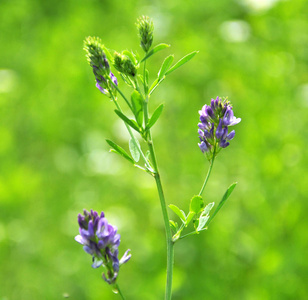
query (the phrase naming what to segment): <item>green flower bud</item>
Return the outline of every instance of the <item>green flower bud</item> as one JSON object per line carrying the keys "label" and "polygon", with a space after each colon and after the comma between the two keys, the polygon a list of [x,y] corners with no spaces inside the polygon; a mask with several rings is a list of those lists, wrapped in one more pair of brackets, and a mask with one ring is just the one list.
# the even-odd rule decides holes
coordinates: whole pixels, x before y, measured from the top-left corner
{"label": "green flower bud", "polygon": [[86,57],[96,76],[103,76],[110,73],[110,67],[105,55],[101,41],[98,37],[92,37],[88,36],[84,42],[84,49],[86,52]]}
{"label": "green flower bud", "polygon": [[151,19],[147,16],[142,16],[137,19],[137,24],[136,24],[139,31],[140,45],[145,52],[148,52],[151,46],[153,41],[153,37],[154,25],[152,19]]}
{"label": "green flower bud", "polygon": [[132,62],[131,58],[126,55],[120,54],[116,52],[114,54],[114,67],[121,73],[134,77],[137,73],[137,69],[134,63],[135,62]]}

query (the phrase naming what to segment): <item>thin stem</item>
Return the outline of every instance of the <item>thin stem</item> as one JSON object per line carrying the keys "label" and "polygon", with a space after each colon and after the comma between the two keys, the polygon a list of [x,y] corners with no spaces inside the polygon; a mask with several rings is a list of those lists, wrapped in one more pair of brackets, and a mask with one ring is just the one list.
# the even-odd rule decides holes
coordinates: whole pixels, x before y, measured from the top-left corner
{"label": "thin stem", "polygon": [[[174,243],[172,240],[172,234],[171,229],[169,223],[169,218],[165,199],[158,169],[153,145],[152,141],[149,141],[148,144],[151,156],[154,169],[156,172],[154,175],[159,196],[163,217],[165,229],[167,244],[167,277],[166,281],[165,300],[171,300],[172,290],[173,267],[174,259]],[[150,138],[150,132],[149,135]]]}
{"label": "thin stem", "polygon": [[215,157],[215,151],[214,151],[212,159],[210,162],[210,164],[205,180],[201,189],[199,193],[199,195],[200,197],[203,192],[208,181],[213,165]]}
{"label": "thin stem", "polygon": [[191,232],[182,236],[179,237],[179,239],[182,239],[189,236],[197,234],[197,232],[195,231],[193,232]]}
{"label": "thin stem", "polygon": [[[159,172],[153,143],[150,128],[147,134],[147,142],[150,153],[152,163],[155,173],[153,174],[154,176],[158,192],[162,211],[165,229],[166,236],[167,250],[167,276],[166,281],[165,300],[171,300],[172,292],[173,262],[174,264],[174,243],[172,240],[172,234],[171,229],[169,223],[169,219],[166,202],[161,181]],[[145,127],[148,122],[148,102],[149,98],[148,93],[148,88],[145,83],[144,86],[145,97],[144,106],[144,115]],[[145,82],[146,70],[145,64],[144,67],[144,82]]]}
{"label": "thin stem", "polygon": [[[114,84],[114,83],[111,79],[111,82],[117,91],[118,93],[119,91],[119,93],[125,101],[131,110],[132,110],[132,107],[130,103],[122,92],[116,84]],[[114,98],[113,94],[112,97]]]}
{"label": "thin stem", "polygon": [[125,298],[120,289],[118,284],[116,283],[114,286],[114,292],[120,295],[121,299],[124,300],[125,300]]}

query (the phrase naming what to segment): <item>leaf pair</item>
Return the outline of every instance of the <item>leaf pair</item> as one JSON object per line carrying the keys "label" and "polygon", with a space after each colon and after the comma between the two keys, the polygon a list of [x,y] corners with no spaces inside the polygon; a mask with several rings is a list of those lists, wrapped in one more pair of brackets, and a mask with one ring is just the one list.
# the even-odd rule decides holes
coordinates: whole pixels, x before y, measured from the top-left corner
{"label": "leaf pair", "polygon": [[107,139],[106,141],[113,149],[109,150],[112,152],[114,152],[120,155],[126,159],[131,163],[134,164],[140,160],[141,151],[142,151],[139,143],[137,139],[130,139],[129,144],[129,148],[131,155],[131,156],[121,147],[112,141]]}
{"label": "leaf pair", "polygon": [[180,67],[186,63],[194,57],[198,52],[199,51],[195,51],[189,54],[188,54],[182,58],[175,64],[171,67],[171,65],[174,59],[174,56],[172,55],[167,56],[163,62],[161,67],[158,73],[158,76],[153,83],[149,90],[150,95],[165,78],[165,76],[166,76]]}

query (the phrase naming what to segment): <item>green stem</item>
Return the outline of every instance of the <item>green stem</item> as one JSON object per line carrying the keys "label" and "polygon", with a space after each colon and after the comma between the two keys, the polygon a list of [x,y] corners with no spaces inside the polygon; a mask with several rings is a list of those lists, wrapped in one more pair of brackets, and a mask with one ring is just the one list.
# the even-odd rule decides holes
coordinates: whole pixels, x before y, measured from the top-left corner
{"label": "green stem", "polygon": [[[147,135],[147,142],[153,166],[155,173],[152,175],[154,176],[158,192],[162,211],[165,229],[166,236],[167,250],[167,276],[166,281],[165,300],[171,300],[172,292],[173,262],[174,264],[174,243],[172,240],[172,234],[171,229],[169,223],[169,218],[165,198],[163,191],[162,185],[159,172],[153,143],[150,128]],[[147,89],[145,86],[145,92],[144,111],[144,115],[145,127],[148,121],[148,102],[149,98],[148,97]],[[145,67],[144,69],[144,77],[145,75]]]}
{"label": "green stem", "polygon": [[118,283],[114,284],[114,292],[120,295],[121,299],[124,300],[125,300],[125,298],[120,289],[118,284],[116,284]]}
{"label": "green stem", "polygon": [[[171,300],[172,292],[172,280],[173,274],[174,252],[174,243],[172,240],[172,234],[171,229],[169,223],[169,218],[165,199],[158,169],[153,144],[151,140],[148,143],[153,165],[155,172],[154,176],[159,196],[163,217],[165,229],[167,246],[167,276],[166,281],[165,300]],[[149,138],[151,136],[149,132]]]}
{"label": "green stem", "polygon": [[202,187],[199,193],[199,195],[200,197],[203,192],[208,181],[213,165],[215,157],[215,151],[213,154],[212,160],[210,161],[210,165],[208,170],[207,175],[204,182]]}
{"label": "green stem", "polygon": [[[114,84],[112,80],[110,80],[112,83],[113,87],[115,87],[115,88],[119,93],[125,101],[131,110],[132,110],[132,107],[130,103],[123,93],[122,92],[118,87],[116,84]],[[112,96],[114,99],[113,93]],[[110,90],[109,91],[110,93]]]}

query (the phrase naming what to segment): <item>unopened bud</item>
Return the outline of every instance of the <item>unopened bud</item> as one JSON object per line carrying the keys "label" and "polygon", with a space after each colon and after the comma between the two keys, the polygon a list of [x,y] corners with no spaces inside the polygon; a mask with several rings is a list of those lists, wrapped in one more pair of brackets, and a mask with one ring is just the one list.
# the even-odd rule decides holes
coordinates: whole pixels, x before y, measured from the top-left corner
{"label": "unopened bud", "polygon": [[123,74],[129,75],[133,77],[137,74],[137,69],[135,65],[132,61],[129,56],[117,53],[116,51],[114,54],[114,67],[121,73],[125,73]]}
{"label": "unopened bud", "polygon": [[152,20],[147,16],[142,16],[137,19],[137,24],[136,24],[139,31],[140,45],[145,52],[147,53],[151,46],[153,41],[153,37],[154,25]]}

